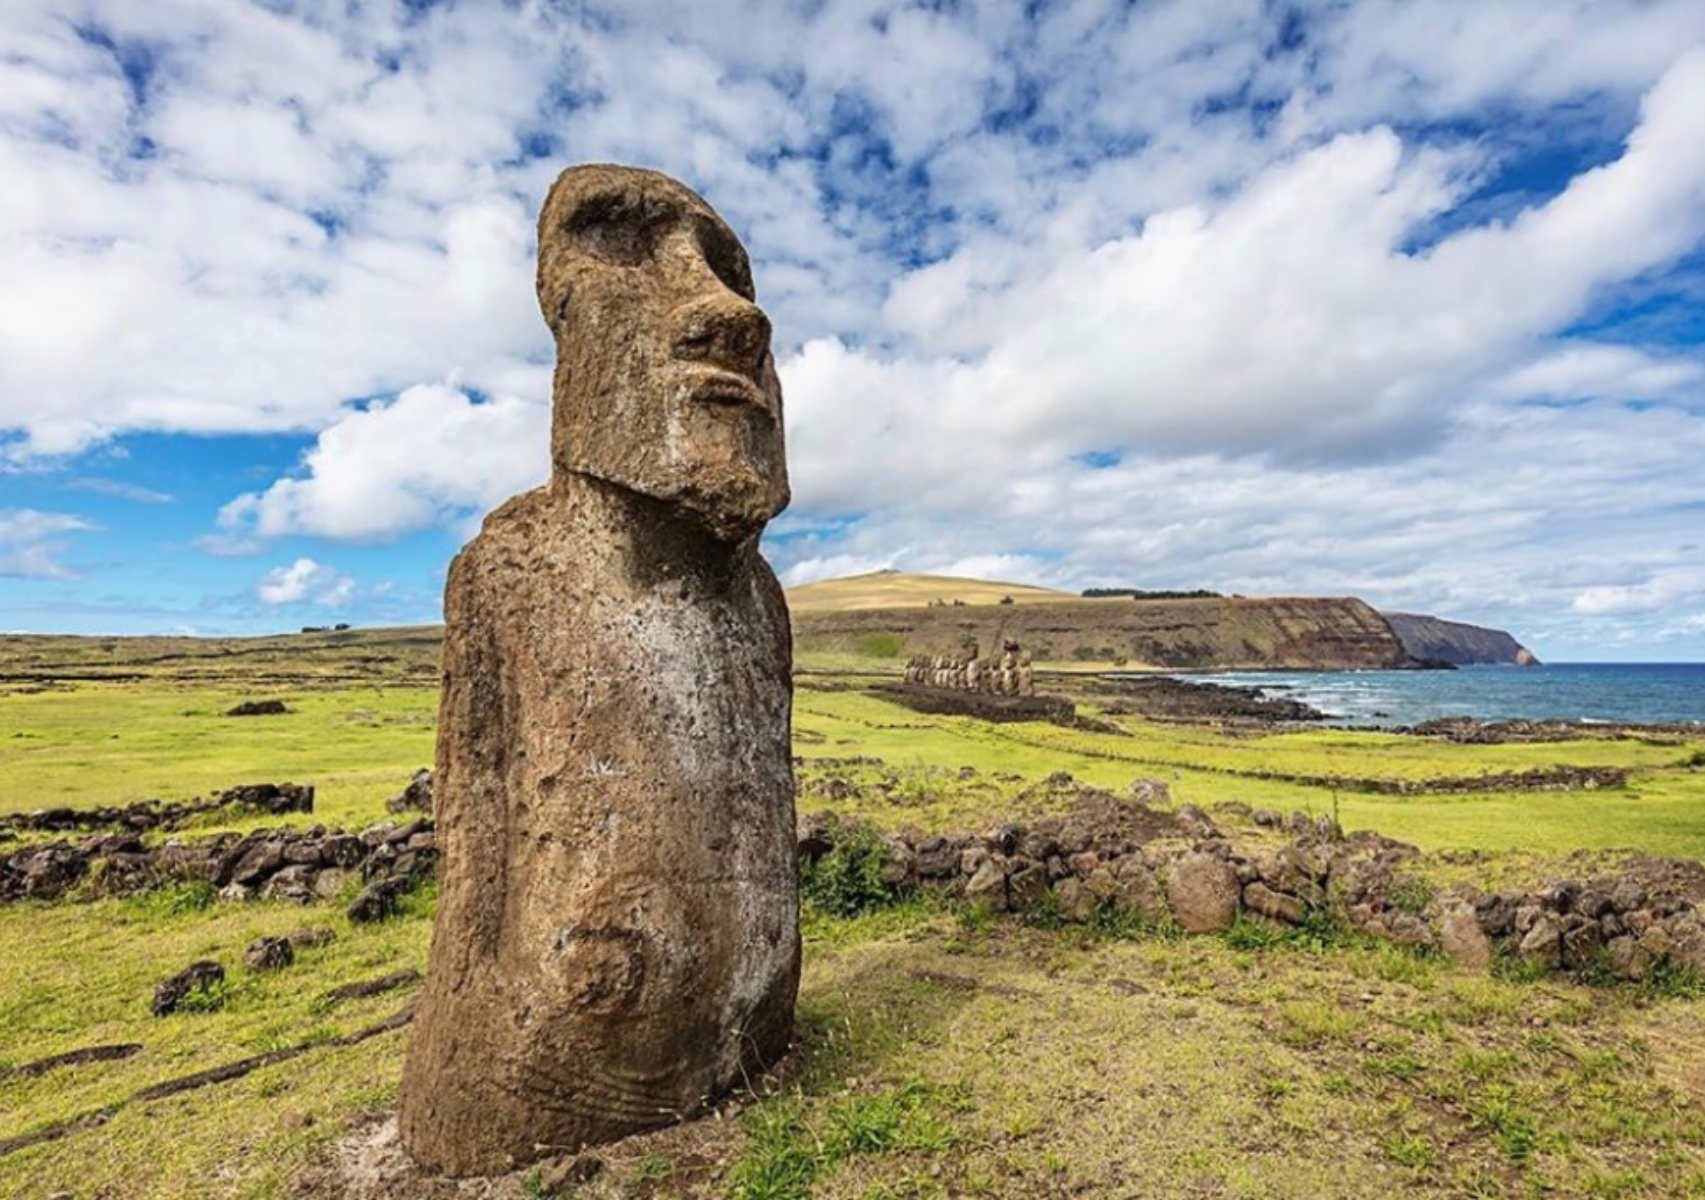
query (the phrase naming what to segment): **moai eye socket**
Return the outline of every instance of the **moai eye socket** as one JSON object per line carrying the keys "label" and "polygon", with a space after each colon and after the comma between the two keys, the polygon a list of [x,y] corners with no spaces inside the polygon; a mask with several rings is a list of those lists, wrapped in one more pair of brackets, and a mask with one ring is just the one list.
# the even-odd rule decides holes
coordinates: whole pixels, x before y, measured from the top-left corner
{"label": "moai eye socket", "polygon": [[590,197],[580,203],[564,224],[564,232],[577,248],[596,258],[616,265],[637,266],[650,261],[669,226],[678,215],[674,205],[654,198],[628,193],[609,193]]}
{"label": "moai eye socket", "polygon": [[749,260],[745,251],[733,233],[718,221],[707,219],[698,221],[696,231],[699,248],[712,270],[729,289],[749,301],[755,301],[755,291]]}

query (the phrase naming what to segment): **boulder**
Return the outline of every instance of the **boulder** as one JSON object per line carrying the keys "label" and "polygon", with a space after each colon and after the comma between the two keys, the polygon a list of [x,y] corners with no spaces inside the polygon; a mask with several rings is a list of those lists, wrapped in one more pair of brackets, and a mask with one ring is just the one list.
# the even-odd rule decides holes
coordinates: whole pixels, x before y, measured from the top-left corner
{"label": "boulder", "polygon": [[229,717],[248,717],[286,714],[290,711],[283,700],[276,699],[242,701],[224,714]]}
{"label": "boulder", "polygon": [[1519,943],[1518,954],[1522,960],[1548,970],[1555,970],[1561,964],[1562,946],[1562,929],[1557,920],[1548,913],[1538,913]]}
{"label": "boulder", "polygon": [[1014,911],[1023,911],[1039,903],[1049,890],[1049,882],[1045,865],[1021,859],[1013,861],[1015,868],[1007,881],[1008,904]]}
{"label": "boulder", "polygon": [[966,885],[965,898],[970,904],[987,906],[997,910],[1006,910],[1008,903],[1006,875],[995,858],[985,855]]}
{"label": "boulder", "polygon": [[374,923],[390,917],[396,910],[398,899],[407,892],[408,881],[402,877],[386,877],[370,883],[362,889],[346,910],[347,918],[355,923]]}
{"label": "boulder", "polygon": [[1078,924],[1086,923],[1093,918],[1098,906],[1097,898],[1080,880],[1069,876],[1060,881],[1055,890],[1061,917],[1068,922]]}
{"label": "boulder", "polygon": [[1439,937],[1441,950],[1456,963],[1473,970],[1487,970],[1491,965],[1495,955],[1494,945],[1486,933],[1474,907],[1465,903],[1458,903],[1447,906],[1441,919]]}
{"label": "boulder", "polygon": [[260,888],[259,894],[262,899],[307,904],[316,898],[316,867],[298,864],[284,867],[272,874]]}
{"label": "boulder", "polygon": [[1245,908],[1270,919],[1293,925],[1302,924],[1306,918],[1308,909],[1304,902],[1296,896],[1278,892],[1259,882],[1252,882],[1243,889],[1242,897]]}
{"label": "boulder", "polygon": [[1199,852],[1192,852],[1177,860],[1167,874],[1166,893],[1169,906],[1180,927],[1191,933],[1217,932],[1230,926],[1235,918],[1240,892],[1235,871],[1224,860]]}
{"label": "boulder", "polygon": [[433,771],[428,768],[422,768],[416,772],[404,789],[387,801],[387,810],[393,813],[416,811],[431,813],[432,809],[432,797]]}
{"label": "boulder", "polygon": [[1168,911],[1164,892],[1155,874],[1140,857],[1133,855],[1120,860],[1115,871],[1116,888],[1113,894],[1114,903],[1118,906],[1138,913],[1146,920],[1158,923],[1167,917]]}
{"label": "boulder", "polygon": [[295,954],[294,947],[288,938],[263,936],[252,942],[245,951],[245,965],[250,971],[262,972],[279,970],[289,966],[294,962]]}
{"label": "boulder", "polygon": [[210,960],[201,960],[193,963],[181,971],[162,982],[155,989],[151,1009],[154,1016],[163,1017],[175,1011],[192,992],[213,988],[225,980],[225,972],[219,964]]}
{"label": "boulder", "polygon": [[1624,935],[1610,939],[1606,946],[1606,963],[1611,973],[1617,978],[1627,981],[1636,982],[1645,978],[1653,962],[1653,956],[1635,937]]}

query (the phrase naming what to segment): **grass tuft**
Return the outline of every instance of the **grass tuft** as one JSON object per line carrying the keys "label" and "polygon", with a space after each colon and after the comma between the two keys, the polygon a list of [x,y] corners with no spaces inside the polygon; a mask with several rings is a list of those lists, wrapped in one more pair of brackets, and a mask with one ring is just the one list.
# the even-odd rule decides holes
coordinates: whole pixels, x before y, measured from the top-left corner
{"label": "grass tuft", "polygon": [[824,915],[843,918],[852,917],[891,905],[896,899],[895,890],[882,878],[886,851],[878,834],[869,826],[850,824],[838,828],[833,847],[815,862],[804,864],[801,869],[800,888],[803,903]]}
{"label": "grass tuft", "polygon": [[962,1090],[938,1088],[913,1081],[895,1090],[845,1099],[832,1106],[818,1122],[808,1121],[798,1096],[772,1101],[753,1111],[745,1120],[746,1148],[729,1175],[733,1200],[802,1200],[811,1195],[814,1183],[843,1161],[854,1156],[912,1152],[936,1154],[949,1148],[959,1139],[949,1115],[967,1106]]}

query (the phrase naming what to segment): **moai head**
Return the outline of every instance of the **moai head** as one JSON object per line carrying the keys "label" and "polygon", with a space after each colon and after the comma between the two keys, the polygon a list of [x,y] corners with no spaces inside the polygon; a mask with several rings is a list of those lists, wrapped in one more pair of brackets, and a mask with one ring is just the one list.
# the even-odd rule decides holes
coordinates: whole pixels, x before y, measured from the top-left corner
{"label": "moai head", "polygon": [[540,212],[537,282],[539,302],[556,341],[552,451],[552,474],[572,473],[597,478],[688,511],[721,540],[734,541],[754,534],[787,505],[790,495],[785,465],[780,387],[770,346],[771,323],[757,306],[748,258],[738,238],[702,198],[666,175],[635,168],[588,164],[560,174]]}

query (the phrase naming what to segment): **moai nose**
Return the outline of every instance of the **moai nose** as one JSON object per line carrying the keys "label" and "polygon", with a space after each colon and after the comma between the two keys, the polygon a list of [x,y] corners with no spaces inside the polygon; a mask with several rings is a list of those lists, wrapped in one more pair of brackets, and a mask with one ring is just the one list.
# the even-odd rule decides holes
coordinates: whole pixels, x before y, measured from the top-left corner
{"label": "moai nose", "polygon": [[769,350],[772,329],[769,319],[756,305],[727,291],[691,301],[677,309],[674,315],[675,333],[672,343],[672,355],[677,359],[717,366],[755,380]]}

